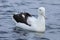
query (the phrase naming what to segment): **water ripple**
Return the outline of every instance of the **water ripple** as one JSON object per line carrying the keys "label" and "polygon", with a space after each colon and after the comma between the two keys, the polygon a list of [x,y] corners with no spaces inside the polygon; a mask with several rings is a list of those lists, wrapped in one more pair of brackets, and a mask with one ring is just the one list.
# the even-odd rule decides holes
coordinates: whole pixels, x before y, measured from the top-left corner
{"label": "water ripple", "polygon": [[50,25],[46,25],[46,30],[52,29],[54,28],[50,27]]}
{"label": "water ripple", "polygon": [[11,15],[0,15],[0,19],[11,19]]}
{"label": "water ripple", "polygon": [[7,37],[0,37],[1,38],[9,38]]}
{"label": "water ripple", "polygon": [[32,9],[39,9],[37,8],[29,8]]}
{"label": "water ripple", "polygon": [[43,38],[37,37],[35,37],[35,40],[51,40],[49,38],[41,37]]}
{"label": "water ripple", "polygon": [[8,10],[5,12],[16,12],[13,10]]}
{"label": "water ripple", "polygon": [[9,32],[4,31],[0,31],[0,34],[7,34]]}
{"label": "water ripple", "polygon": [[26,3],[14,3],[17,4],[19,6],[25,5],[26,7]]}
{"label": "water ripple", "polygon": [[54,5],[58,6],[56,5],[60,6],[60,4],[56,4],[52,3],[53,4],[49,3],[51,4],[46,3],[46,4],[50,5]]}
{"label": "water ripple", "polygon": [[44,4],[51,5],[55,5],[60,6],[60,4],[54,3],[48,3],[42,2],[39,4]]}
{"label": "water ripple", "polygon": [[1,24],[0,27],[2,26]]}
{"label": "water ripple", "polygon": [[40,38],[43,40],[49,40],[51,39],[45,38]]}
{"label": "water ripple", "polygon": [[[29,40],[30,37],[32,36],[33,34],[31,34],[30,35],[28,34],[29,32],[26,31],[22,29],[20,29],[19,27],[17,31],[15,28],[12,28],[12,27],[15,27],[15,24],[13,24],[12,20],[11,20],[12,19],[11,16],[14,12],[21,11],[22,10],[23,11],[24,9],[26,9],[26,11],[30,12],[31,14],[34,13],[33,16],[37,17],[37,16],[35,16],[37,12],[38,7],[43,6],[46,8],[46,14],[47,14],[48,20],[46,21],[48,23],[46,24],[46,28],[47,30],[46,30],[47,31],[44,38],[41,38],[39,37],[39,38],[37,38],[35,40],[40,40],[41,39],[41,40],[49,40],[52,39],[53,40],[53,39],[56,39],[57,40],[60,39],[59,37],[60,37],[59,33],[60,34],[60,24],[59,24],[60,23],[60,7],[59,6],[60,6],[60,0],[47,0],[47,1],[44,1],[44,0],[26,0],[24,1],[24,0],[0,0],[0,40],[11,40],[12,38],[13,40],[27,40],[28,39]],[[27,38],[27,35],[29,38]],[[51,14],[52,16],[49,15]],[[52,18],[51,20],[50,18]],[[52,35],[54,35],[53,37]],[[26,39],[24,39],[26,37]],[[33,38],[32,40],[34,40]],[[52,20],[52,19],[54,19]],[[35,36],[34,36],[35,37]],[[46,38],[47,37],[47,38]]]}
{"label": "water ripple", "polygon": [[9,1],[6,0],[1,0],[1,3],[5,3]]}
{"label": "water ripple", "polygon": [[0,5],[0,9],[2,6],[3,8],[12,7],[11,5]]}
{"label": "water ripple", "polygon": [[27,40],[25,39],[15,39],[18,40]]}
{"label": "water ripple", "polygon": [[54,33],[55,34],[57,32],[52,31],[48,33]]}

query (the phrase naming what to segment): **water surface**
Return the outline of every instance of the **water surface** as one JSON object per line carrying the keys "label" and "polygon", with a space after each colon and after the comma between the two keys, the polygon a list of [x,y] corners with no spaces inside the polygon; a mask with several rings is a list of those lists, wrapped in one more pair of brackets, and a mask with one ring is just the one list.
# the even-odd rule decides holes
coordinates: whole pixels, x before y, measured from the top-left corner
{"label": "water surface", "polygon": [[[60,0],[0,0],[0,40],[60,40]],[[14,13],[15,12],[20,12],[24,11],[28,12],[33,15],[37,15],[38,11],[36,10],[40,7],[42,6],[46,8],[46,18],[47,16],[46,23],[46,31],[43,38],[40,39],[40,37],[35,38],[37,37],[33,38],[33,35],[34,37],[33,33],[29,34],[31,33],[28,33],[27,36],[22,34],[25,32],[21,31],[19,32],[21,33],[16,32],[18,33],[14,32],[13,28],[15,27],[15,23],[13,22],[11,17]]]}

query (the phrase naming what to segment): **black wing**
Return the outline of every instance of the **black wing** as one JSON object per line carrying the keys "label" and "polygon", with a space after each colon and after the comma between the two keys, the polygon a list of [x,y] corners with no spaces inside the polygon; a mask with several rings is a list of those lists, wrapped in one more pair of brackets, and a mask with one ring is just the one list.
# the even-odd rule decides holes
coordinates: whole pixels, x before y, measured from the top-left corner
{"label": "black wing", "polygon": [[[30,14],[26,13],[21,13],[19,14],[14,14],[13,17],[16,22],[19,22],[24,23],[30,26],[32,26],[28,24],[27,21],[28,16],[32,16]],[[23,14],[25,17],[24,19],[22,16]]]}

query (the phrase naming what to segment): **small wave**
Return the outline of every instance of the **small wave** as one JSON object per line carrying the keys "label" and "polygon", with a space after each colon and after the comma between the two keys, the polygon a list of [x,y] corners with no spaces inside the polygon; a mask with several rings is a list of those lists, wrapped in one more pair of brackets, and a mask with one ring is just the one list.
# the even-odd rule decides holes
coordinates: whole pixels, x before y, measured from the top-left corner
{"label": "small wave", "polygon": [[46,25],[46,30],[52,29],[54,28],[50,27],[50,25]]}
{"label": "small wave", "polygon": [[1,38],[9,38],[7,37],[0,37]]}
{"label": "small wave", "polygon": [[8,12],[14,12],[16,11],[10,10],[5,11]]}
{"label": "small wave", "polygon": [[29,8],[32,9],[39,9],[37,8]]}
{"label": "small wave", "polygon": [[4,31],[0,31],[0,34],[7,34],[9,32]]}
{"label": "small wave", "polygon": [[1,24],[0,27],[2,26]]}
{"label": "small wave", "polygon": [[15,39],[18,40],[27,40],[25,39]]}
{"label": "small wave", "polygon": [[54,31],[50,31],[52,32],[48,32],[51,33],[56,33]]}
{"label": "small wave", "polygon": [[5,3],[9,1],[6,0],[1,0],[1,3]]}
{"label": "small wave", "polygon": [[6,8],[9,7],[13,7],[9,5],[1,5],[0,7]]}
{"label": "small wave", "polygon": [[22,5],[26,5],[26,3],[14,3],[19,6]]}
{"label": "small wave", "polygon": [[11,19],[11,16],[9,15],[0,15],[0,19]]}
{"label": "small wave", "polygon": [[43,40],[49,40],[51,39],[45,38],[40,38]]}
{"label": "small wave", "polygon": [[56,4],[50,3],[50,5],[53,5],[60,6],[60,4]]}

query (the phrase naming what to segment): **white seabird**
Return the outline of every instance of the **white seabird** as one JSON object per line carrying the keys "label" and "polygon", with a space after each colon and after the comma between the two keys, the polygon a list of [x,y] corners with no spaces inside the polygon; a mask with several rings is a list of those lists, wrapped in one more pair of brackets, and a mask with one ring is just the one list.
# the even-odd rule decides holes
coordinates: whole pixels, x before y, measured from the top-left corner
{"label": "white seabird", "polygon": [[[16,19],[14,19],[14,17],[13,17],[13,19],[15,21],[17,27],[17,26],[23,29],[30,30],[30,31],[36,31],[36,32],[45,32],[45,8],[44,7],[41,7],[38,9],[38,17],[36,18],[35,17],[29,14],[28,13],[26,14],[26,13],[22,13],[19,15],[19,14],[17,14],[18,16],[16,17]],[[18,19],[18,21],[16,19]],[[13,15],[14,16],[14,15]],[[27,15],[28,15],[28,16]]]}

